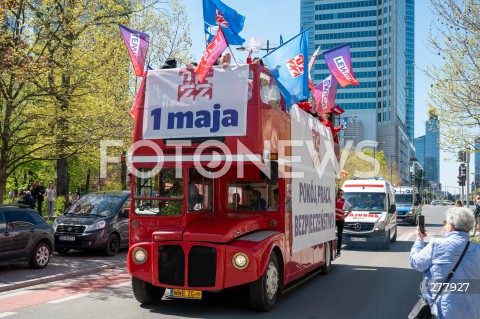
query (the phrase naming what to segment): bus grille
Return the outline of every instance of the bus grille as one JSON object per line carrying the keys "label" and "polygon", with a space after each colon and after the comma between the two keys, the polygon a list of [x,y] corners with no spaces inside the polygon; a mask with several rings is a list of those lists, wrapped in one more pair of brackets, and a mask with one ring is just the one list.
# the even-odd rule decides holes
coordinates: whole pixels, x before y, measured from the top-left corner
{"label": "bus grille", "polygon": [[188,285],[191,287],[215,287],[217,253],[215,248],[211,247],[201,246],[193,246],[189,252],[188,265]]}
{"label": "bus grille", "polygon": [[185,270],[185,255],[183,250],[180,245],[166,245],[162,246],[159,246],[159,282],[165,284],[179,286],[184,286]]}

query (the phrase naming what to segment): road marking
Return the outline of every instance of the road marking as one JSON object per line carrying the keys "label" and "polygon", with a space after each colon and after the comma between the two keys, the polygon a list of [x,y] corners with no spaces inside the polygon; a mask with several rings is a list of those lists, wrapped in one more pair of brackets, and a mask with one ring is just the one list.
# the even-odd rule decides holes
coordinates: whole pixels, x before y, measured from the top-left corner
{"label": "road marking", "polygon": [[86,296],[88,296],[88,294],[86,293],[83,293],[79,294],[63,298],[47,302],[48,303],[52,304],[56,304],[72,300]]}
{"label": "road marking", "polygon": [[401,235],[396,239],[399,241],[409,241],[410,237],[412,237],[414,234],[414,232],[407,232]]}
{"label": "road marking", "polygon": [[0,313],[6,313],[15,310],[53,301],[60,300],[64,301],[67,298],[74,296],[83,295],[95,290],[111,286],[125,283],[131,281],[131,276],[127,271],[114,274],[85,280],[45,289],[33,291],[31,290],[24,294],[10,295],[7,297],[2,299],[2,303],[0,303]]}
{"label": "road marking", "polygon": [[8,292],[4,295],[0,296],[0,300],[2,299],[11,297],[24,294],[27,293],[31,292],[27,290],[22,290],[24,291],[12,292],[14,293]]}
{"label": "road marking", "polygon": [[17,314],[14,312],[6,312],[4,313],[0,313],[0,318],[3,318]]}

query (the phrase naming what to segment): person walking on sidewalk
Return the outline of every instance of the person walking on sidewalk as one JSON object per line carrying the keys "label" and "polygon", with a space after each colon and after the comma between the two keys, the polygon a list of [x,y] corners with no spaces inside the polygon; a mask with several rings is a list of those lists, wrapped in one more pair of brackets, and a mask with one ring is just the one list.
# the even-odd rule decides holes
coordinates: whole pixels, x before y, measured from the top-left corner
{"label": "person walking on sidewalk", "polygon": [[47,205],[46,209],[47,211],[47,217],[50,218],[53,216],[54,210],[54,205],[56,197],[56,191],[52,183],[49,183],[48,187],[46,191]]}
{"label": "person walking on sidewalk", "polygon": [[[353,207],[348,201],[343,198],[344,192],[342,189],[338,189],[336,194],[335,211],[335,215],[337,231],[337,236],[338,240],[336,249],[337,247],[336,257],[339,257],[341,255],[341,251],[343,236],[344,223],[345,217],[349,215],[353,211]],[[346,213],[345,215],[345,211],[349,211]]]}
{"label": "person walking on sidewalk", "polygon": [[36,187],[35,189],[36,197],[38,204],[37,208],[40,215],[42,216],[42,211],[44,199],[46,191],[43,180]]}

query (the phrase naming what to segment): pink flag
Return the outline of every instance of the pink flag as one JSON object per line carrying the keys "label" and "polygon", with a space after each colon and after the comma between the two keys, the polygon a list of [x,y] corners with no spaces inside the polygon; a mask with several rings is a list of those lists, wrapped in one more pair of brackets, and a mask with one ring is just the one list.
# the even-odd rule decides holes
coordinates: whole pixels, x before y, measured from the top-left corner
{"label": "pink flag", "polygon": [[201,83],[203,82],[206,75],[213,65],[218,58],[226,48],[227,48],[228,44],[225,37],[221,27],[219,27],[217,33],[207,47],[201,58],[199,65],[196,69],[196,73],[198,76],[198,82]]}
{"label": "pink flag", "polygon": [[143,76],[145,63],[148,47],[149,41],[148,43],[149,36],[145,33],[140,32],[129,28],[119,24],[120,30],[128,51],[134,68],[135,74],[138,76]]}
{"label": "pink flag", "polygon": [[344,87],[349,84],[357,85],[358,87],[359,83],[355,78],[352,66],[350,52],[350,43],[348,43],[323,53],[325,59],[328,67],[336,79],[342,87]]}
{"label": "pink flag", "polygon": [[339,115],[345,112],[340,106],[336,105],[331,109],[331,112],[335,114],[335,115]]}
{"label": "pink flag", "polygon": [[318,84],[315,87],[313,95],[314,95],[316,107],[316,111],[320,113],[327,113],[331,112],[331,110],[335,105],[335,100],[338,84],[338,83],[334,76],[330,75]]}
{"label": "pink flag", "polygon": [[145,97],[145,88],[147,76],[147,71],[146,71],[141,83],[138,91],[130,111],[130,115],[134,118],[136,117],[138,108],[144,105]]}

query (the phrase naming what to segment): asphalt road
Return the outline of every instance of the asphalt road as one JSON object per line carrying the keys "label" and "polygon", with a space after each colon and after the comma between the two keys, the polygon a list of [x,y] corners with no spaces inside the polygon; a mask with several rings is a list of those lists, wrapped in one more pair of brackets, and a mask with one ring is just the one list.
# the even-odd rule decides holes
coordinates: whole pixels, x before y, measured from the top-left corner
{"label": "asphalt road", "polygon": [[[231,291],[213,294],[205,294],[202,301],[164,299],[160,304],[151,306],[141,305],[134,299],[130,286],[130,277],[124,269],[120,268],[104,272],[98,276],[82,277],[76,279],[0,293],[0,317],[17,318],[55,319],[84,318],[94,319],[101,318],[129,319],[134,318],[243,318],[247,317],[278,318],[334,318],[374,319],[379,318],[406,318],[409,311],[418,298],[421,273],[410,269],[408,262],[409,251],[415,238],[413,226],[399,226],[398,242],[392,245],[389,251],[378,250],[374,247],[345,247],[341,257],[335,261],[332,271],[326,276],[319,275],[281,296],[275,308],[270,313],[258,313],[251,310],[246,290]],[[424,209],[429,237],[443,235],[442,222],[447,207],[425,205]]]}

